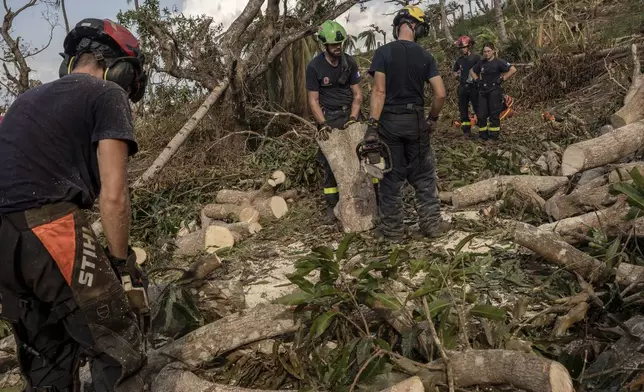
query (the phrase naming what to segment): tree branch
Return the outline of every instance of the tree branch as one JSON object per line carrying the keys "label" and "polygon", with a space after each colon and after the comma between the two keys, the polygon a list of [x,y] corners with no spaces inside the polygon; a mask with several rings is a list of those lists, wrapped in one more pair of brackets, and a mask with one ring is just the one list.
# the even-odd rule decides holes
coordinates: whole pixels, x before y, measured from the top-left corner
{"label": "tree branch", "polygon": [[0,32],[1,35],[13,56],[12,60],[16,66],[18,73],[17,77],[9,73],[6,63],[3,66],[9,80],[16,83],[18,95],[29,89],[29,74],[31,70],[27,63],[23,54],[20,49],[19,42],[19,38],[15,39],[10,35],[14,19],[24,10],[35,5],[37,0],[31,0],[24,5],[15,12],[12,12],[5,0],[4,4],[6,12]]}

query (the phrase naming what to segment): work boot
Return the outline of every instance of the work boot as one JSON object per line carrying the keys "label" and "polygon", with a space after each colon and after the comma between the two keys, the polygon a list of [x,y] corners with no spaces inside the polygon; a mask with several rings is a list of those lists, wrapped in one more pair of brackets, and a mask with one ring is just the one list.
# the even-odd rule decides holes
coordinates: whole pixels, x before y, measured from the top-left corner
{"label": "work boot", "polygon": [[337,218],[335,215],[334,210],[334,206],[328,205],[327,205],[325,213],[325,219],[324,221],[326,225],[333,225],[337,222]]}
{"label": "work boot", "polygon": [[429,232],[426,232],[421,230],[410,232],[410,237],[414,240],[419,241],[425,239],[432,239],[440,237],[446,233],[451,229],[451,224],[445,220],[441,220],[435,229]]}
{"label": "work boot", "polygon": [[404,236],[402,234],[398,235],[389,236],[385,235],[381,229],[377,228],[374,231],[374,238],[379,242],[387,242],[400,243],[404,240]]}

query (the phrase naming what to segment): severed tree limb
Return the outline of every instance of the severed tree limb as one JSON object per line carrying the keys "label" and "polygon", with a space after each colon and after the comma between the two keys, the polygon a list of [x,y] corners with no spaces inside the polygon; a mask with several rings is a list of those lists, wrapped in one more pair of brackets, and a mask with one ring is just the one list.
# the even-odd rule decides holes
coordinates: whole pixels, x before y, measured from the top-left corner
{"label": "severed tree limb", "polygon": [[225,353],[250,343],[297,331],[300,326],[294,319],[294,315],[290,307],[279,305],[263,304],[249,310],[230,315],[198,329],[157,350],[150,352],[148,356],[147,379],[157,373],[170,362],[179,361],[193,367],[201,367]]}
{"label": "severed tree limb", "polygon": [[593,139],[587,140],[568,146],[564,152],[562,159],[562,175],[569,176],[585,170],[603,166],[620,160],[636,152],[644,146],[644,120],[632,123]]}
{"label": "severed tree limb", "polygon": [[421,380],[418,376],[414,376],[392,386],[392,387],[379,391],[382,392],[425,392],[425,389]]}
{"label": "severed tree limb", "polygon": [[519,175],[521,176],[498,176],[459,188],[455,189],[452,193],[452,205],[457,208],[461,208],[473,205],[493,199],[508,186],[512,181],[516,184],[520,183],[540,194],[546,195],[550,194],[567,183],[567,177]]}
{"label": "severed tree limb", "polygon": [[185,365],[175,362],[165,366],[162,370],[156,377],[153,382],[151,392],[173,392],[177,391],[196,392],[287,392],[285,391],[275,391],[251,389],[227,385],[213,383],[203,379],[194,374]]}
{"label": "severed tree limb", "polygon": [[545,210],[547,214],[557,220],[559,220],[591,211],[613,204],[617,201],[617,196],[611,193],[611,185],[606,183],[610,180],[605,176],[601,176],[576,189],[568,195],[561,195],[555,196],[548,200],[545,205]]}
{"label": "severed tree limb", "polygon": [[446,375],[448,383],[449,392],[454,392],[454,371],[449,358],[438,336],[433,322],[431,318],[431,315],[427,301],[425,296],[423,296],[422,299],[423,306],[431,335],[435,345],[438,349],[446,370]]}
{"label": "severed tree limb", "polygon": [[634,43],[631,48],[634,67],[632,81],[631,85],[624,99],[624,103],[623,107],[610,117],[610,121],[614,128],[618,128],[637,121],[644,119],[644,75],[640,71],[640,63],[637,51],[637,47]]}
{"label": "severed tree limb", "polygon": [[594,282],[606,275],[607,272],[605,264],[568,244],[562,237],[555,233],[534,226],[526,223],[516,221],[512,223],[514,239],[516,243],[533,251],[553,263],[569,271],[578,273],[590,282]]}
{"label": "severed tree limb", "polygon": [[[476,385],[493,385],[506,384],[530,392],[574,392],[572,380],[568,371],[562,364],[533,354],[507,350],[469,350],[462,352],[448,352],[450,361],[454,369],[454,380],[456,385],[463,388]],[[417,375],[422,378],[425,383],[441,383],[446,384],[446,375],[444,371],[431,370],[430,366],[442,364],[442,360],[431,363]]]}
{"label": "severed tree limb", "polygon": [[209,204],[203,207],[203,213],[206,217],[219,220],[224,219],[231,219],[237,222],[247,222],[251,223],[258,222],[259,218],[259,212],[254,208],[249,206],[230,204]]}

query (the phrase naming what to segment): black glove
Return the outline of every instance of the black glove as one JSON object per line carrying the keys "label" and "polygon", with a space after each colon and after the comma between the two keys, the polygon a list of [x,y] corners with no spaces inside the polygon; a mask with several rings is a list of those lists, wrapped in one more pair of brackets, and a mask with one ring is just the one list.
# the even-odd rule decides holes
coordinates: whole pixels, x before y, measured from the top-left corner
{"label": "black glove", "polygon": [[503,84],[505,82],[505,78],[504,80],[503,76],[502,76],[498,79],[497,84],[499,85]]}
{"label": "black glove", "polygon": [[342,127],[343,130],[347,128],[351,125],[357,122],[357,118],[353,116],[350,116],[348,120]]}
{"label": "black glove", "polygon": [[315,133],[315,138],[324,141],[328,140],[331,129],[325,122],[317,124],[317,129]]}
{"label": "black glove", "polygon": [[369,118],[367,122],[367,129],[365,133],[365,135],[363,139],[366,143],[372,140],[378,140],[378,134],[379,124],[378,120],[377,120],[373,118]]}
{"label": "black glove", "polygon": [[482,88],[484,83],[481,78],[478,78],[475,82],[475,83],[478,88]]}

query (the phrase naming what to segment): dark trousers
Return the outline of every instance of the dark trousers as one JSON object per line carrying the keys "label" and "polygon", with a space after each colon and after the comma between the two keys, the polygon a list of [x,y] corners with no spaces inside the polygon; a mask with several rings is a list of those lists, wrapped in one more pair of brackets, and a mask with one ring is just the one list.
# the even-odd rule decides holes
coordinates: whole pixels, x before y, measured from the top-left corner
{"label": "dark trousers", "polygon": [[469,107],[471,102],[474,113],[478,113],[479,107],[479,92],[477,87],[472,83],[467,84],[461,84],[458,93],[461,128],[464,134],[469,134],[472,126],[470,116]]}
{"label": "dark trousers", "polygon": [[481,87],[479,94],[479,110],[477,113],[480,135],[481,139],[498,139],[500,132],[500,115],[503,109],[503,89],[498,84],[490,87]]}
{"label": "dark trousers", "polygon": [[146,361],[142,335],[119,280],[82,211],[70,204],[57,204],[25,212],[0,216],[0,289],[2,293],[2,318],[11,323],[16,343],[20,368],[28,383],[27,391],[48,387],[53,391],[78,391],[78,371],[81,355],[90,359],[94,388],[98,391],[141,391],[145,387],[139,373]]}
{"label": "dark trousers", "polygon": [[422,113],[385,113],[381,116],[379,134],[382,141],[387,144],[391,152],[391,160],[392,170],[384,175],[380,181],[379,200],[379,228],[384,235],[390,237],[400,236],[404,234],[403,220],[404,216],[403,203],[401,192],[406,179],[415,189],[416,206],[421,232],[430,233],[437,229],[440,219],[440,205],[437,193],[434,155],[430,143],[429,128]]}

